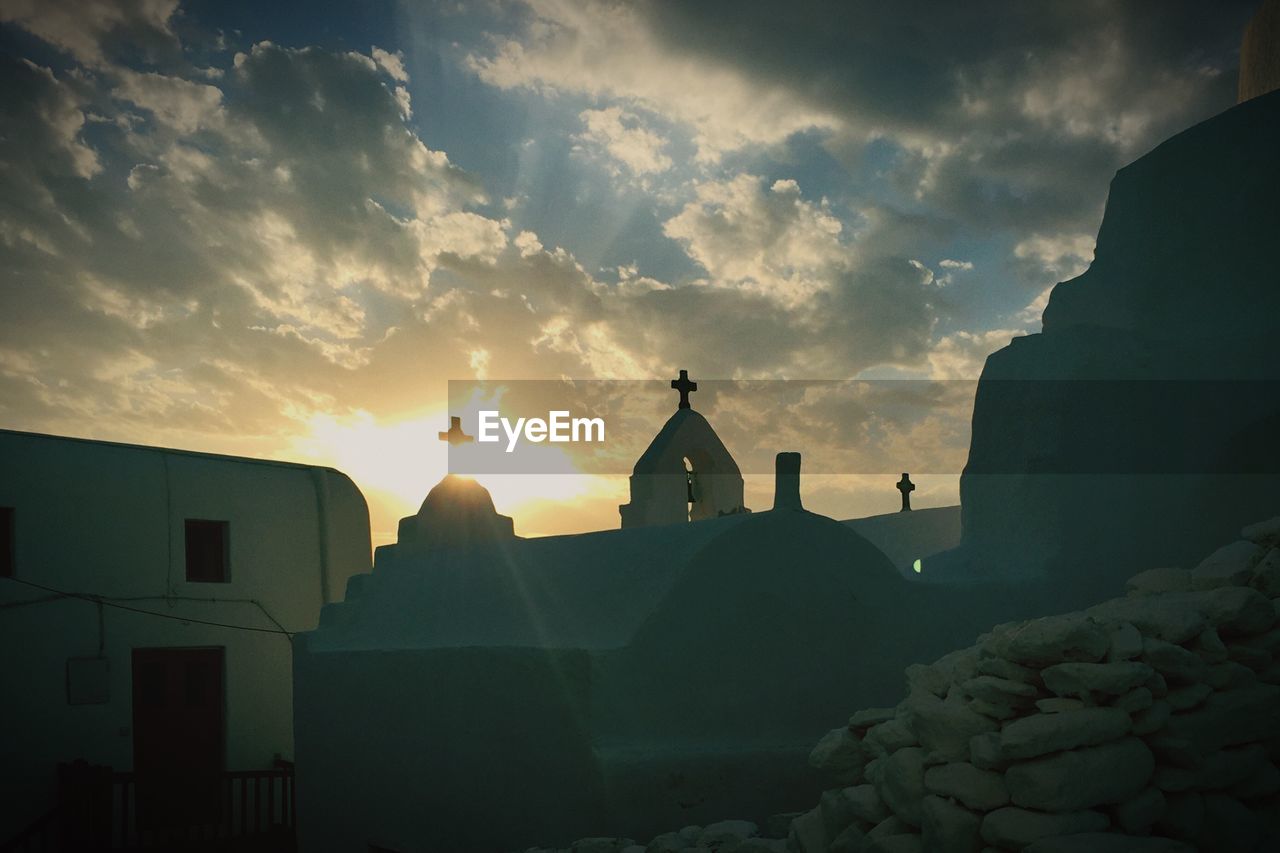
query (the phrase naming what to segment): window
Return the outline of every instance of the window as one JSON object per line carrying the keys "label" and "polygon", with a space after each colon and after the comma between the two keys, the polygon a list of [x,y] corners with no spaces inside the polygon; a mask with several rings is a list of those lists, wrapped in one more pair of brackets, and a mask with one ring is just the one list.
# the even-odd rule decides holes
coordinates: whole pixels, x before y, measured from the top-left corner
{"label": "window", "polygon": [[229,551],[229,524],[225,521],[193,519],[186,519],[185,524],[186,578],[188,582],[225,583],[229,581],[228,561]]}
{"label": "window", "polygon": [[14,508],[10,507],[0,507],[0,577],[10,577],[14,576],[15,556]]}

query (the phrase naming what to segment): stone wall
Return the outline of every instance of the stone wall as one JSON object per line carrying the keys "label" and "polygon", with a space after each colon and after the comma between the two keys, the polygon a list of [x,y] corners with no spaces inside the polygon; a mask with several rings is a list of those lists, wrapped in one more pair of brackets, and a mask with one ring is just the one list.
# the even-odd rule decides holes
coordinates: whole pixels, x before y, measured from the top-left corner
{"label": "stone wall", "polygon": [[1027,850],[1036,853],[1119,851],[1256,851],[1280,849],[1280,666],[1274,654],[1280,646],[1280,518],[1244,529],[1242,540],[1221,548],[1193,569],[1153,569],[1131,578],[1128,595],[1079,612],[998,626],[970,647],[907,670],[908,696],[894,708],[862,710],[820,740],[809,761],[833,781],[818,805],[792,823],[790,847],[800,853],[863,853]]}

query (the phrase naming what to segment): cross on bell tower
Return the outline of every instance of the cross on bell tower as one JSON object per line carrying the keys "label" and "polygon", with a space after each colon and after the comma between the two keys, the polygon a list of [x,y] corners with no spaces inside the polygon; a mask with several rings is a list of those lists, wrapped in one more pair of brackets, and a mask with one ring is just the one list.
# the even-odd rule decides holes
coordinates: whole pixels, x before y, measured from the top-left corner
{"label": "cross on bell tower", "polygon": [[460,444],[473,441],[473,437],[466,435],[461,426],[460,417],[450,417],[450,429],[446,432],[439,432],[438,435],[439,440],[448,442],[451,445]]}
{"label": "cross on bell tower", "polygon": [[916,485],[910,481],[909,474],[904,472],[900,481],[896,484],[896,488],[900,491],[902,499],[901,512],[907,512],[912,510],[910,503],[910,493],[916,489]]}
{"label": "cross on bell tower", "polygon": [[679,378],[671,381],[671,388],[677,390],[680,394],[679,409],[690,409],[689,394],[697,390],[697,383],[689,380],[687,370],[681,369],[679,372]]}

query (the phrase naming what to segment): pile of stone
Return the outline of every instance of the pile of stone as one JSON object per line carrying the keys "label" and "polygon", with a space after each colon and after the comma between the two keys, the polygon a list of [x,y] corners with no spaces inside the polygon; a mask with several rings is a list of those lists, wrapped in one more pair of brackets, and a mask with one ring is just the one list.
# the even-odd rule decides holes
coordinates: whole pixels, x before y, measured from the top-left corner
{"label": "pile of stone", "polygon": [[819,742],[809,760],[833,782],[817,806],[792,822],[788,847],[796,853],[967,853],[1026,850],[1030,853],[1149,853],[1280,851],[1280,625],[1280,518],[1245,528],[1241,540],[1218,550],[1193,569],[1154,569],[1131,578],[1128,596],[1104,602],[1083,612],[1000,625],[972,646],[907,670],[908,697],[894,708],[861,710]]}
{"label": "pile of stone", "polygon": [[[788,841],[782,837],[770,838],[762,837],[759,827],[753,822],[742,820],[726,820],[704,826],[688,826],[678,831],[660,834],[647,844],[640,844],[632,839],[603,837],[579,839],[566,849],[529,848],[525,853],[787,853]],[[785,823],[775,832],[770,834],[781,835],[785,833]]]}

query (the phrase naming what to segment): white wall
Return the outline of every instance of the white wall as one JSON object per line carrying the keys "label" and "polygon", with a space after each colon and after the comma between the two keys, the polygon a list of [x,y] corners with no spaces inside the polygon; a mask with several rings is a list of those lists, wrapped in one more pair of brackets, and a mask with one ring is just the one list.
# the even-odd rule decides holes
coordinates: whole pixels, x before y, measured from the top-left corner
{"label": "white wall", "polygon": [[[0,431],[0,506],[15,507],[15,577],[59,590],[128,600],[115,603],[183,617],[250,627],[275,628],[267,613],[291,632],[314,628],[323,601],[340,599],[348,576],[370,567],[368,510],[359,491],[343,474],[327,469]],[[42,590],[0,578],[0,731],[0,840],[52,806],[55,762],[81,758],[122,770],[132,768],[131,650],[136,647],[224,647],[226,766],[230,769],[267,768],[276,753],[292,758],[291,642],[283,635],[206,626],[102,607],[101,643],[110,668],[110,698],[106,704],[69,706],[66,696],[66,658],[98,656],[100,640],[99,606],[78,599],[52,598]],[[188,517],[227,520],[230,528],[229,583],[188,583],[185,579],[185,521]]]}

